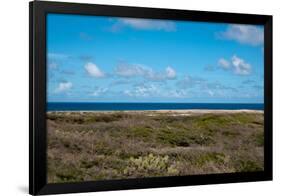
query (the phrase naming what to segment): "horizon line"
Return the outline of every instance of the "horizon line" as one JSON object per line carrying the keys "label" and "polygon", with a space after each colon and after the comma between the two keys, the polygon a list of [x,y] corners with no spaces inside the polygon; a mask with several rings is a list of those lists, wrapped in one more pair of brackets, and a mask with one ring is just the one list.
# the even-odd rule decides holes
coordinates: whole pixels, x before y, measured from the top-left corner
{"label": "horizon line", "polygon": [[121,103],[161,103],[178,104],[264,104],[264,102],[253,102],[249,103],[245,102],[124,102],[126,101],[122,102],[121,101],[119,102],[107,102],[97,101],[99,102],[84,101],[78,102],[80,101],[49,101],[51,102],[46,102],[47,104],[50,103],[118,103],[116,104]]}

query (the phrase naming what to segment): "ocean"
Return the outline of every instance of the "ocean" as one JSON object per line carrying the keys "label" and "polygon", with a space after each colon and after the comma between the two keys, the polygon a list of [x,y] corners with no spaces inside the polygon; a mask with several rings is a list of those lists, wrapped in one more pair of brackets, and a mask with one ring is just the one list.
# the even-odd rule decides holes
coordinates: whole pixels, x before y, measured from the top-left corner
{"label": "ocean", "polygon": [[93,103],[81,102],[82,103],[74,102],[47,102],[47,111],[111,111],[134,110],[177,110],[200,109],[224,110],[238,110],[242,109],[253,110],[264,110],[264,104],[229,103],[96,103],[98,102]]}

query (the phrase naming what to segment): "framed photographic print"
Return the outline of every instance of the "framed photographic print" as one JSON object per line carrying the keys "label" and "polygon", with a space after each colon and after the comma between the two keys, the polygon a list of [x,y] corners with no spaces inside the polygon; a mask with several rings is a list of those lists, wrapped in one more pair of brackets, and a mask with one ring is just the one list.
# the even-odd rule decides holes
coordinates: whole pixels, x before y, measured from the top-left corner
{"label": "framed photographic print", "polygon": [[161,187],[272,180],[272,16],[149,8],[53,2],[33,1],[30,5],[30,180],[30,194],[50,194]]}

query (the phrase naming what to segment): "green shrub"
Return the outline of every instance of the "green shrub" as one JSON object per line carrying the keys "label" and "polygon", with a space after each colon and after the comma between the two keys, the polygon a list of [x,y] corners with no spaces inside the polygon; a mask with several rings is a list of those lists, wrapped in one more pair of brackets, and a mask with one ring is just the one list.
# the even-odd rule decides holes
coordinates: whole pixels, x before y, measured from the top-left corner
{"label": "green shrub", "polygon": [[254,136],[255,138],[256,145],[260,146],[264,146],[264,133],[262,132],[263,133],[259,133]]}
{"label": "green shrub", "polygon": [[258,120],[256,115],[250,115],[247,113],[239,113],[237,114],[233,114],[233,120],[234,122],[237,121],[240,123],[244,124],[245,123],[258,123],[260,122],[256,120]]}
{"label": "green shrub", "polygon": [[231,137],[235,137],[241,134],[237,131],[231,130],[226,130],[221,133],[225,136]]}
{"label": "green shrub", "polygon": [[154,155],[150,153],[149,155],[145,156],[141,156],[137,158],[130,157],[129,161],[129,165],[122,172],[126,175],[135,175],[136,173],[143,174],[147,174],[162,175],[166,173],[170,175],[177,175],[179,172],[176,167],[176,165],[169,165],[169,156],[160,156]]}
{"label": "green shrub", "polygon": [[152,129],[148,127],[135,127],[130,130],[129,131],[130,136],[136,137],[147,138],[152,135]]}
{"label": "green shrub", "polygon": [[249,160],[240,160],[238,163],[237,168],[236,166],[236,170],[238,170],[240,172],[246,172],[261,171],[263,170],[263,167],[256,162]]}
{"label": "green shrub", "polygon": [[83,179],[81,176],[82,172],[77,168],[73,166],[69,165],[65,167],[61,167],[56,170],[56,177],[59,183],[60,182],[72,182],[84,180]]}
{"label": "green shrub", "polygon": [[231,117],[227,116],[213,115],[206,114],[208,115],[204,115],[201,117],[197,117],[199,118],[194,119],[195,123],[198,127],[206,129],[206,128],[214,126],[217,127],[225,126],[229,124],[231,121]]}
{"label": "green shrub", "polygon": [[188,137],[187,138],[187,133],[183,132],[185,131],[180,131],[164,129],[160,129],[157,138],[159,142],[166,144],[170,144],[174,146],[183,146],[185,147],[190,146],[190,141]]}
{"label": "green shrub", "polygon": [[197,166],[202,166],[210,162],[213,162],[217,164],[223,164],[225,162],[225,158],[226,158],[224,154],[220,153],[212,152],[208,152],[210,153],[206,153],[200,154],[198,158],[196,159],[195,160],[195,164],[199,165]]}

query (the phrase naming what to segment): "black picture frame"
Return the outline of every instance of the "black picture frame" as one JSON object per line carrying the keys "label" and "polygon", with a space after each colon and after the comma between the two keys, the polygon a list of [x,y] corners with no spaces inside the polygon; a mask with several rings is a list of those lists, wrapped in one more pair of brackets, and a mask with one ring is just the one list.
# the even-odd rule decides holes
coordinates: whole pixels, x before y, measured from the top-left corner
{"label": "black picture frame", "polygon": [[[216,12],[196,11],[135,7],[118,6],[52,2],[34,1],[29,3],[29,16],[30,30],[29,34],[30,56],[30,88],[29,109],[30,113],[29,152],[29,193],[33,195],[42,194],[74,193],[81,192],[101,191],[131,189],[150,188],[195,185],[258,181],[272,180],[272,80],[272,16],[266,15],[241,14]],[[166,19],[228,23],[255,24],[264,25],[264,125],[264,171],[257,172],[219,174],[197,175],[169,177],[158,177],[141,179],[113,180],[85,182],[53,184],[47,184],[47,168],[46,141],[47,137],[46,132],[46,13],[57,13],[86,15],[113,16],[143,18]]]}

